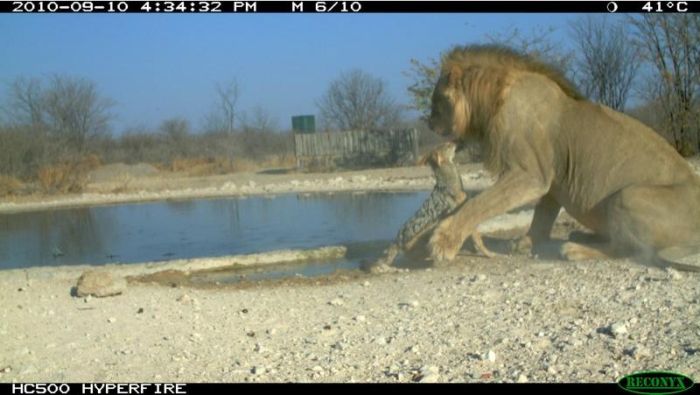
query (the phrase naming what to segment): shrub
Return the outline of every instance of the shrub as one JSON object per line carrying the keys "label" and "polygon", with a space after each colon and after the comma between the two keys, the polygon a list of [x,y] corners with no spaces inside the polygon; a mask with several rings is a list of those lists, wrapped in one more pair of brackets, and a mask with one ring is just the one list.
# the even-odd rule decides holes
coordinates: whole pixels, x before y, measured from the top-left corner
{"label": "shrub", "polygon": [[58,164],[41,167],[37,173],[37,177],[42,188],[45,193],[78,193],[83,191],[87,181],[87,177],[89,172],[99,166],[101,162],[96,155],[90,155],[81,159],[66,161]]}
{"label": "shrub", "polygon": [[0,197],[16,195],[20,194],[24,188],[24,184],[16,178],[10,176],[0,175]]}

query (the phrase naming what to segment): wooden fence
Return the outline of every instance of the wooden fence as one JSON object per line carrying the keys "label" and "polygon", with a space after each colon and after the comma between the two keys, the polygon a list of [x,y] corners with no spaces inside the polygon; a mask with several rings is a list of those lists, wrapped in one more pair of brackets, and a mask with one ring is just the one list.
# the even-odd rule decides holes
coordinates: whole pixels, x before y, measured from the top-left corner
{"label": "wooden fence", "polygon": [[398,130],[355,131],[295,134],[295,152],[298,168],[331,168],[336,167],[353,168],[375,166],[392,165],[415,162],[418,155],[418,134],[416,129]]}

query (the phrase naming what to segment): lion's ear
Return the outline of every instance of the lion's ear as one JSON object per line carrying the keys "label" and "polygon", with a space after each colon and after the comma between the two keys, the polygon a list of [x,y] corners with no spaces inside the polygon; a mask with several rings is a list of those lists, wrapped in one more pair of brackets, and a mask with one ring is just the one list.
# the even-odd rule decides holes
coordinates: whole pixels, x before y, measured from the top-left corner
{"label": "lion's ear", "polygon": [[448,77],[449,79],[449,85],[452,87],[457,87],[461,86],[463,76],[463,72],[462,68],[457,65],[452,65],[449,71]]}

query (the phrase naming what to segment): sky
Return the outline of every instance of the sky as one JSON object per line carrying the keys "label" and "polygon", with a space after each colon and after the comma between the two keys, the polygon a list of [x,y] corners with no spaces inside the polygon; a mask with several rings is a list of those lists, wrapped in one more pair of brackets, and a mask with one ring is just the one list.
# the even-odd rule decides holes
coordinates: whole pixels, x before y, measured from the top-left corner
{"label": "sky", "polygon": [[291,115],[318,114],[316,103],[331,82],[347,70],[360,69],[385,81],[391,96],[399,103],[410,104],[407,88],[412,81],[403,73],[410,69],[410,59],[414,58],[425,62],[454,45],[483,42],[485,35],[503,33],[516,28],[525,33],[551,27],[563,42],[576,15],[556,14],[285,14],[183,14],[179,15],[131,14],[0,14],[0,102],[6,99],[9,84],[18,77],[47,77],[56,73],[85,78],[96,83],[100,94],[114,100],[112,130],[118,135],[128,128],[142,127],[154,129],[165,119],[177,117],[188,119],[194,129],[201,127],[205,116],[216,103],[215,85],[236,79],[240,89],[239,109],[248,112],[258,105],[273,117],[281,129],[291,129]]}

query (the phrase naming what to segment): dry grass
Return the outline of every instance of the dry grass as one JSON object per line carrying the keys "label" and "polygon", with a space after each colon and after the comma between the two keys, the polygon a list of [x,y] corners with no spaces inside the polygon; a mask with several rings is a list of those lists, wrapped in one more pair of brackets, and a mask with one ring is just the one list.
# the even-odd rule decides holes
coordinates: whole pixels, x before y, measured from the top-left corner
{"label": "dry grass", "polygon": [[266,156],[260,164],[261,168],[292,168],[296,167],[296,157],[292,154],[290,155],[270,155]]}
{"label": "dry grass", "polygon": [[218,157],[212,158],[177,158],[171,161],[169,170],[173,172],[185,173],[191,176],[196,176],[222,174],[233,172],[233,168],[232,161],[227,158]]}
{"label": "dry grass", "polygon": [[119,177],[119,178],[117,182],[117,186],[112,189],[111,193],[124,193],[128,191],[133,180],[132,176],[128,174],[124,174]]}
{"label": "dry grass", "polygon": [[223,157],[203,158],[178,158],[172,161],[166,169],[173,172],[185,173],[190,176],[201,176],[227,174],[239,172],[252,172],[264,169],[286,167],[292,167],[296,164],[293,156],[268,155],[257,160],[246,158],[238,158],[232,159]]}
{"label": "dry grass", "polygon": [[87,182],[87,176],[90,171],[98,167],[102,161],[95,155],[90,155],[80,159],[65,161],[61,163],[40,168],[37,174],[38,179],[42,189],[46,193],[75,193],[82,192]]}
{"label": "dry grass", "polygon": [[17,195],[21,193],[24,188],[24,184],[16,178],[9,176],[0,175],[0,197]]}

